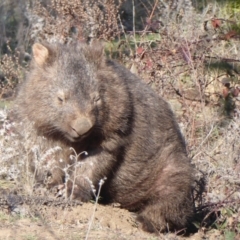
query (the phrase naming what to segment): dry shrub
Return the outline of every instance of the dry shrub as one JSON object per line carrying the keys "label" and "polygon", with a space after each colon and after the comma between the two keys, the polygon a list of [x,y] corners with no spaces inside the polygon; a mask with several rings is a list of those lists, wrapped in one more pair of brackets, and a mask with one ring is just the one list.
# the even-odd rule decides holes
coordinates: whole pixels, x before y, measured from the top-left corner
{"label": "dry shrub", "polygon": [[0,98],[8,98],[13,96],[15,92],[17,84],[23,80],[24,73],[24,69],[19,63],[19,61],[18,52],[14,53],[15,54],[12,53],[10,48],[9,47],[10,53],[11,54],[6,54],[1,58],[0,65]]}
{"label": "dry shrub", "polygon": [[96,1],[92,0],[89,1],[85,0],[78,1],[74,0],[50,0],[44,4],[40,1],[36,1],[33,5],[28,5],[28,18],[32,24],[31,29],[31,39],[43,39],[52,42],[56,41],[67,42],[72,38],[76,38],[82,40],[86,40],[89,38],[93,38],[109,40],[113,39],[120,34],[118,15],[119,15],[119,10],[122,0],[117,1],[113,0]]}
{"label": "dry shrub", "polygon": [[[131,59],[132,67],[133,71],[141,76],[161,95],[168,99],[179,116],[179,120],[184,126],[185,135],[189,142],[190,149],[195,145],[201,143],[202,139],[207,135],[210,128],[209,124],[214,118],[214,122],[221,125],[221,117],[224,121],[224,114],[230,117],[234,116],[236,110],[239,106],[239,77],[238,70],[240,63],[237,56],[239,47],[238,34],[229,35],[229,33],[235,26],[236,21],[221,20],[221,27],[214,27],[214,21],[211,17],[212,12],[207,11],[199,15],[194,11],[190,11],[182,17],[180,24],[173,21],[169,21],[167,27],[162,29],[158,29],[159,33],[151,33],[143,32],[139,35],[140,40],[135,42],[134,59]],[[158,40],[150,40],[155,36]],[[227,78],[227,84],[222,81]],[[191,18],[191,24],[188,23]]]}

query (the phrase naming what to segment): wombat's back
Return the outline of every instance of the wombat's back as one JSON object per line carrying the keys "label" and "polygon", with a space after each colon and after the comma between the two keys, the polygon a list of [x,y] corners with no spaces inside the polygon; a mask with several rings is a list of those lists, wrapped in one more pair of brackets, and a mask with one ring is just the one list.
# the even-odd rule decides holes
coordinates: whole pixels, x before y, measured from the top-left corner
{"label": "wombat's back", "polygon": [[110,193],[116,202],[121,202],[123,206],[132,209],[136,209],[146,201],[152,201],[155,197],[160,204],[166,204],[161,195],[168,199],[166,207],[171,208],[173,212],[180,209],[174,209],[177,198],[184,205],[189,203],[189,217],[192,213],[192,204],[190,199],[191,185],[193,181],[192,171],[192,167],[186,153],[186,148],[185,143],[174,116],[168,104],[150,88],[137,77],[121,66],[113,64],[113,71],[118,75],[119,81],[124,81],[131,96],[132,110],[132,131],[126,138],[126,146],[122,150],[124,154],[124,159],[117,169],[113,177],[113,181],[105,187],[110,189]]}

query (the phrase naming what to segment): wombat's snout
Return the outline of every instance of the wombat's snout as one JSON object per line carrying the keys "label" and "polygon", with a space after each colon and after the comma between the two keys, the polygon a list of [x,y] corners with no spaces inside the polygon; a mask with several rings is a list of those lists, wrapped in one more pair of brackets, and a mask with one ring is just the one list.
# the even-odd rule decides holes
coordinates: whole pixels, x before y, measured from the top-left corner
{"label": "wombat's snout", "polygon": [[70,134],[72,138],[78,138],[82,136],[88,132],[90,131],[93,126],[92,122],[87,118],[86,117],[83,117],[79,118],[72,122],[71,126],[71,130],[72,130]]}

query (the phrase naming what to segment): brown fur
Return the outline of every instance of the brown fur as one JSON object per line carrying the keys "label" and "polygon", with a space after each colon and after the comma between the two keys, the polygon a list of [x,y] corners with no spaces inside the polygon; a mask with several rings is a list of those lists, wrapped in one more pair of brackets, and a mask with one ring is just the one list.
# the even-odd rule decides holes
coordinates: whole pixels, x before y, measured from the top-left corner
{"label": "brown fur", "polygon": [[[97,190],[100,179],[107,177],[100,194],[105,202],[119,202],[124,208],[138,212],[138,219],[142,222],[145,229],[151,231],[184,228],[191,219],[193,212],[193,205],[191,199],[191,189],[193,181],[193,169],[187,156],[184,141],[172,112],[167,103],[137,77],[119,64],[104,57],[102,47],[96,43],[92,46],[78,43],[67,45],[34,44],[32,65],[26,81],[20,89],[16,103],[18,115],[25,123],[34,122],[34,127],[39,135],[46,137],[48,145],[57,144],[63,148],[58,157],[71,164],[69,157],[71,153],[70,147],[74,148],[78,154],[83,151],[87,151],[88,155],[80,155],[79,164],[72,175],[72,182],[68,181],[67,185],[72,189],[75,178],[73,193],[74,197],[86,201],[93,198],[92,189],[89,181],[90,179]],[[53,175],[52,185],[61,183],[64,173],[58,169]]]}

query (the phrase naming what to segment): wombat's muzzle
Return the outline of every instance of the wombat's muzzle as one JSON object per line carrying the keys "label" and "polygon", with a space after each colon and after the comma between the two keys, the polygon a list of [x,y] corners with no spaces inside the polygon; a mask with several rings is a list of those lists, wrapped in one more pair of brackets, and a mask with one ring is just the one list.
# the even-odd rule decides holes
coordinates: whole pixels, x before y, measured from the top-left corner
{"label": "wombat's muzzle", "polygon": [[91,130],[93,126],[92,122],[88,118],[84,117],[82,117],[75,120],[71,123],[71,130],[72,130],[70,134],[72,138],[80,138],[84,135],[85,135]]}

